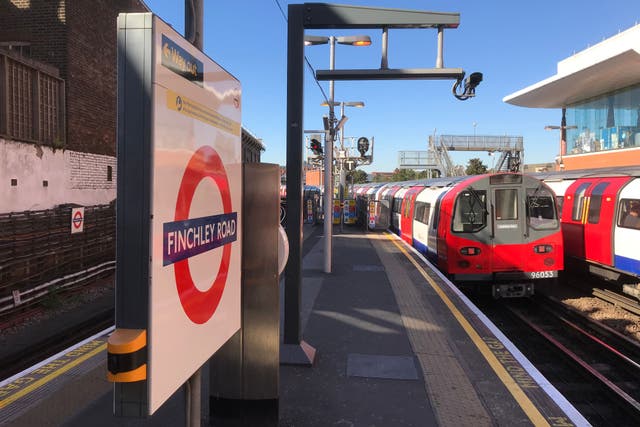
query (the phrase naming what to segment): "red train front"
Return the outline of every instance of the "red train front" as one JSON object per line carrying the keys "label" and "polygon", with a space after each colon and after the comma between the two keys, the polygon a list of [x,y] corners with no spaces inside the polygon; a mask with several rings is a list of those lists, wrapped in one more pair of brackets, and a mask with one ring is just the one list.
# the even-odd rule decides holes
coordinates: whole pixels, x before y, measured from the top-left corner
{"label": "red train front", "polygon": [[437,250],[438,266],[456,282],[492,282],[494,296],[514,296],[529,295],[533,293],[533,282],[540,279],[552,279],[558,277],[558,271],[563,269],[563,243],[553,193],[547,186],[536,179],[519,174],[496,174],[471,177],[458,183],[443,195],[441,201],[440,217],[437,224]]}

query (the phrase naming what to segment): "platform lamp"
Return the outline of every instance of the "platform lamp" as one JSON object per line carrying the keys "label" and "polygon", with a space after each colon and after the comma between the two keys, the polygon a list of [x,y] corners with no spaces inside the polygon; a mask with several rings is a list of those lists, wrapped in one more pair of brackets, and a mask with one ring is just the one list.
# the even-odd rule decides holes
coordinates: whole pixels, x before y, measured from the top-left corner
{"label": "platform lamp", "polygon": [[[331,273],[332,245],[332,216],[333,178],[332,170],[333,160],[333,147],[335,139],[335,124],[336,122],[334,108],[334,80],[329,80],[329,122],[330,128],[329,137],[325,142],[325,162],[324,205],[325,206],[324,225],[324,273]],[[304,35],[304,42],[305,46],[324,44],[330,44],[330,70],[335,70],[335,43],[354,46],[368,46],[372,43],[370,37],[365,35],[349,36],[343,36],[339,37],[333,36],[320,36]],[[331,215],[327,215],[328,211],[331,207]]]}
{"label": "platform lamp", "polygon": [[559,170],[564,170],[564,165],[562,156],[566,148],[566,129],[577,129],[577,126],[573,125],[569,126],[566,125],[566,108],[562,108],[562,113],[561,126],[553,125],[549,125],[545,126],[544,130],[560,130],[560,143],[559,166]]}

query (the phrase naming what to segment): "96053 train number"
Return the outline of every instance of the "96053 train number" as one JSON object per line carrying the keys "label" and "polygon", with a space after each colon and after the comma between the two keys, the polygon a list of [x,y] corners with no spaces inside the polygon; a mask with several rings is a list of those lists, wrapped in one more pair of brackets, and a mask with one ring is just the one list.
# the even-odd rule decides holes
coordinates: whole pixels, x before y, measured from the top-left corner
{"label": "96053 train number", "polygon": [[556,271],[540,271],[536,272],[528,272],[526,273],[528,278],[533,279],[538,279],[553,278],[558,277],[558,272]]}

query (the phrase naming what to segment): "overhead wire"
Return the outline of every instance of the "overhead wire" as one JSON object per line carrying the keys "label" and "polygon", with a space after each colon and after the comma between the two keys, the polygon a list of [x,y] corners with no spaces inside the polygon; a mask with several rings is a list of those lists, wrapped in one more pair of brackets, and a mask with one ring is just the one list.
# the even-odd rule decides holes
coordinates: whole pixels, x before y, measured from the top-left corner
{"label": "overhead wire", "polygon": [[[315,75],[315,71],[313,67],[308,59],[306,55],[304,55],[304,59],[307,66],[311,72],[313,78],[321,93],[326,103],[329,104],[329,99],[320,83],[317,79]],[[280,0],[274,0],[286,24],[288,24],[288,18],[285,13],[279,1]]]}

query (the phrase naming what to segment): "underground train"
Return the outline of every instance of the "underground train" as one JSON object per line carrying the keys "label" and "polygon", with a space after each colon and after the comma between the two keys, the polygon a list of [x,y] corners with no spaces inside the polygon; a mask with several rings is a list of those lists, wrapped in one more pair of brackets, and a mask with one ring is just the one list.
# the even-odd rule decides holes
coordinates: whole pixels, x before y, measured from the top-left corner
{"label": "underground train", "polygon": [[565,246],[565,261],[573,267],[584,267],[588,272],[609,280],[633,278],[637,282],[640,277],[640,251],[637,246],[640,241],[640,167],[624,167],[558,172],[540,173],[534,175],[543,181],[555,192],[558,206]]}
{"label": "underground train", "polygon": [[367,209],[368,228],[375,229],[389,228],[435,263],[439,269],[459,285],[472,284],[483,288],[490,284],[494,297],[524,296],[533,294],[535,281],[554,280],[563,268],[563,240],[553,191],[543,182],[531,176],[513,173],[492,174],[429,179],[410,182],[391,183],[381,186],[369,185],[356,189],[356,197],[363,199],[358,206]]}

